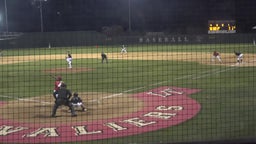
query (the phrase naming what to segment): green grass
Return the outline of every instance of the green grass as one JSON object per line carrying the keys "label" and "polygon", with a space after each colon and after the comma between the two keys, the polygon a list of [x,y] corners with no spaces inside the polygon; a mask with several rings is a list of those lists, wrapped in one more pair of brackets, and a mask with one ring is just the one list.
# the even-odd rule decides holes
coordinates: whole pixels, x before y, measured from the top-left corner
{"label": "green grass", "polygon": [[[61,74],[64,80],[72,91],[87,92],[101,92],[117,93],[141,87],[144,87],[130,92],[135,93],[145,91],[152,88],[160,86],[172,86],[194,88],[203,90],[190,96],[195,99],[201,104],[202,108],[199,114],[192,119],[184,123],[164,129],[133,136],[118,138],[85,142],[85,144],[101,144],[99,143],[124,144],[132,143],[143,144],[153,144],[163,142],[177,142],[213,140],[224,139],[235,139],[252,137],[256,137],[256,116],[255,111],[256,107],[255,92],[255,82],[256,80],[255,67],[235,67],[213,66],[204,65],[193,62],[167,61],[141,60],[109,60],[109,64],[101,64],[99,59],[75,59],[72,67],[83,67],[92,68],[95,70],[86,72],[73,74]],[[1,97],[1,101],[7,101],[16,98],[23,98],[51,94],[54,80],[42,70],[53,68],[66,66],[66,62],[63,60],[48,61],[30,62],[8,65],[0,65],[0,94],[3,96],[9,96],[9,98]],[[240,50],[244,53],[255,53],[255,48],[248,44],[213,44],[211,45],[135,45],[128,47],[128,52],[144,52],[149,51],[172,52],[211,52],[215,49],[223,53],[233,52],[233,50]],[[13,56],[17,55],[52,54],[65,54],[66,50],[71,50],[71,48],[61,48],[21,49],[8,50],[6,55]],[[119,46],[100,46],[97,48],[93,47],[72,47],[72,52],[73,53],[99,53],[102,51],[109,52],[120,52]]]}

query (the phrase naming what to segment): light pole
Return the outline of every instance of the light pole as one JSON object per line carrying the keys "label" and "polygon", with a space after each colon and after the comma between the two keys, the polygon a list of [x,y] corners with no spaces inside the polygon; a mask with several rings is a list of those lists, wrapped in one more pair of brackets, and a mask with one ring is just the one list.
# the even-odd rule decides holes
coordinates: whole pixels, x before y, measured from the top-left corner
{"label": "light pole", "polygon": [[44,30],[43,21],[43,16],[42,5],[42,1],[41,0],[39,1],[40,3],[40,14],[41,28],[41,32],[45,31]]}
{"label": "light pole", "polygon": [[130,0],[129,1],[129,5],[128,3],[129,9],[129,32],[131,32],[131,4]]}
{"label": "light pole", "polygon": [[40,10],[40,28],[41,32],[44,32],[44,28],[43,15],[43,6],[42,2],[46,2],[48,0],[35,0],[33,1],[38,1],[39,3],[39,7],[38,7]]}
{"label": "light pole", "polygon": [[7,34],[9,32],[8,23],[8,19],[7,6],[6,0],[4,1],[5,3],[5,18],[6,30]]}

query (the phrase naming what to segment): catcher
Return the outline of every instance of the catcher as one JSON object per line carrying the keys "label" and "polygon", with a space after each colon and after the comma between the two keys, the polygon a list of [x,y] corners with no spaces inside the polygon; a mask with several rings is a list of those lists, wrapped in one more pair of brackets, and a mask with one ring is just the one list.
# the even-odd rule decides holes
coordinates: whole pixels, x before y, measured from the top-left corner
{"label": "catcher", "polygon": [[58,96],[53,107],[51,117],[56,117],[56,112],[59,106],[63,105],[68,106],[71,111],[71,116],[73,117],[77,116],[75,112],[74,108],[72,104],[69,100],[72,95],[70,91],[70,90],[67,89],[66,86],[67,88],[66,84],[62,83],[60,89],[57,91],[58,95]]}
{"label": "catcher", "polygon": [[82,109],[82,111],[86,111],[85,106],[84,107],[83,102],[81,98],[79,97],[77,92],[76,91],[73,95],[72,99],[71,97],[71,102],[74,108],[75,107],[81,107]]}

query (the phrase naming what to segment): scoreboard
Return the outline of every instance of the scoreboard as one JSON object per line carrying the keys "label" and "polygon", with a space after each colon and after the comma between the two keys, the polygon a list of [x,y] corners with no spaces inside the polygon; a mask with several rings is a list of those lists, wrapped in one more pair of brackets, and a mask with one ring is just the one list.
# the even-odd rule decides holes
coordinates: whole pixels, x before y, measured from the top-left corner
{"label": "scoreboard", "polygon": [[208,34],[217,34],[224,33],[222,34],[236,33],[236,25],[235,20],[209,20],[208,23]]}

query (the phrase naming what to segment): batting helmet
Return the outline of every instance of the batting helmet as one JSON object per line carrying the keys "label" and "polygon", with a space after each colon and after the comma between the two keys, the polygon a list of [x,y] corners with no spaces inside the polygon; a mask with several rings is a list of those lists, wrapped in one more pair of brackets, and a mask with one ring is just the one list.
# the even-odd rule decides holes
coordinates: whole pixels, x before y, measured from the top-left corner
{"label": "batting helmet", "polygon": [[61,81],[62,79],[61,75],[60,77],[59,75],[56,79],[56,80]]}

